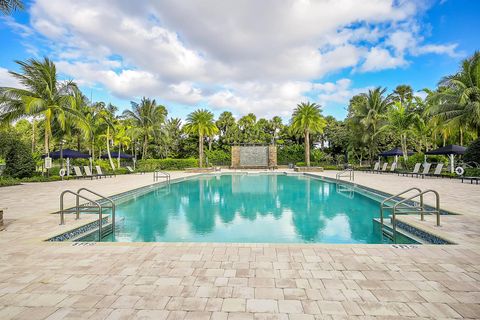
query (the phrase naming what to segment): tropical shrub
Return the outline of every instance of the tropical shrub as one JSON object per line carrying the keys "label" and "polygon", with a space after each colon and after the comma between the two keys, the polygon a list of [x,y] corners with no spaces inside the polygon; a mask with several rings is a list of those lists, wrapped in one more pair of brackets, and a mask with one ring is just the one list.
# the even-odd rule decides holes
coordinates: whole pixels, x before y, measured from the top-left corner
{"label": "tropical shrub", "polygon": [[471,144],[468,147],[463,157],[463,160],[466,162],[474,161],[480,164],[480,138],[479,138]]}
{"label": "tropical shrub", "polygon": [[194,158],[180,159],[175,159],[168,158],[164,159],[145,159],[139,160],[137,166],[138,170],[143,171],[168,170],[182,170],[193,167],[198,167],[198,160]]}
{"label": "tropical shrub", "polygon": [[465,171],[464,176],[473,176],[477,177],[480,176],[480,169],[476,168],[469,168],[465,169]]}
{"label": "tropical shrub", "polygon": [[278,147],[277,152],[277,160],[278,164],[283,165],[285,165],[291,163],[304,162],[304,154],[305,150],[303,145],[299,145],[295,144],[296,145],[283,145]]}
{"label": "tropical shrub", "polygon": [[17,143],[11,145],[9,150],[6,155],[5,160],[6,167],[3,174],[13,178],[21,178],[30,177],[34,174],[35,170],[35,161],[31,152],[31,148],[19,141],[15,142]]}
{"label": "tropical shrub", "polygon": [[205,153],[209,165],[229,165],[231,162],[231,152],[223,150],[224,149],[219,149],[217,150],[206,150]]}

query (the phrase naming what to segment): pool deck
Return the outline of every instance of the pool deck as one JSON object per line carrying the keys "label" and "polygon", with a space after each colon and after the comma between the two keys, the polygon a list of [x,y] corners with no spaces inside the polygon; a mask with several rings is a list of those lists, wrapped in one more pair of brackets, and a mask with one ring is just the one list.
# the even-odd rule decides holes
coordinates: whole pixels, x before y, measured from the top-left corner
{"label": "pool deck", "polygon": [[[297,244],[153,243],[58,243],[42,242],[47,238],[94,219],[85,215],[77,222],[68,216],[66,225],[58,226],[59,216],[51,213],[58,210],[58,196],[62,190],[89,187],[98,192],[111,195],[151,184],[152,174],[119,176],[110,179],[55,182],[0,188],[0,207],[6,207],[4,215],[6,229],[0,233],[0,319],[209,319],[213,320],[260,319],[304,320],[315,319],[331,319],[480,318],[480,185],[462,184],[457,180],[437,179],[421,179],[384,175],[357,173],[354,182],[392,194],[413,186],[436,189],[441,194],[442,208],[462,215],[442,216],[442,227],[435,227],[430,219],[420,223],[417,216],[409,219],[453,239],[460,245],[422,246]],[[172,172],[172,178],[184,177],[192,174]],[[335,172],[325,172],[320,175],[335,177]]]}

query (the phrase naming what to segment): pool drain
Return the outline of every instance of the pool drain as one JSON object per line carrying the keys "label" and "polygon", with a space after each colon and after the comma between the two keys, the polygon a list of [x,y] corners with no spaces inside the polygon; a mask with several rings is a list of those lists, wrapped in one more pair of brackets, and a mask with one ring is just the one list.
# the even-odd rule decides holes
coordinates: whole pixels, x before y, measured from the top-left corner
{"label": "pool drain", "polygon": [[415,249],[419,247],[415,245],[401,244],[392,244],[391,247],[398,249]]}

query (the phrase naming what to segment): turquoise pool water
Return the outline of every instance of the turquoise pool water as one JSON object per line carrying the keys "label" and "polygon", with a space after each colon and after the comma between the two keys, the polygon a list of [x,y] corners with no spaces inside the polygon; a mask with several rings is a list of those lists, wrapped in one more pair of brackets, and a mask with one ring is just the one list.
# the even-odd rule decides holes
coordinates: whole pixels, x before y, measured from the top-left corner
{"label": "turquoise pool water", "polygon": [[347,189],[343,186],[305,176],[269,174],[247,175],[223,175],[201,176],[154,189],[150,192],[117,205],[117,224],[115,234],[105,237],[103,241],[183,242],[228,242],[265,243],[384,243],[379,230],[372,219],[379,216],[379,203],[363,194]]}

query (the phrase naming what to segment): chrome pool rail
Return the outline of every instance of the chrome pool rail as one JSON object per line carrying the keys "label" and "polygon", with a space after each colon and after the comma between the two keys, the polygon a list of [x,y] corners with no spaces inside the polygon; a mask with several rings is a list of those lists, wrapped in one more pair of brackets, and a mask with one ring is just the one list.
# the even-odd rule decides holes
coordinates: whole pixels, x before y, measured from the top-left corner
{"label": "chrome pool rail", "polygon": [[336,174],[336,179],[339,180],[340,180],[341,177],[348,177],[350,181],[354,181],[354,169],[350,168],[348,168],[341,171]]}
{"label": "chrome pool rail", "polygon": [[171,178],[169,173],[162,171],[158,171],[158,170],[153,172],[153,181],[156,182],[160,179],[166,179],[166,182],[169,183],[170,183]]}
{"label": "chrome pool rail", "polygon": [[[72,212],[72,208],[76,215],[76,220],[80,219],[80,215],[81,209],[96,209],[94,210],[82,210],[82,212],[98,212],[99,220],[98,218],[99,228],[98,232],[99,236],[99,242],[102,238],[103,232],[103,209],[107,208],[111,209],[112,213],[112,233],[115,229],[115,204],[112,199],[101,195],[93,191],[86,188],[81,188],[76,192],[69,190],[64,190],[60,195],[60,225],[65,225],[65,212]],[[98,196],[103,200],[110,202],[111,206],[103,206],[98,202],[80,194],[81,191],[85,191],[97,196]],[[67,194],[71,194],[75,196],[76,200],[75,207],[68,209],[64,209],[64,196]],[[86,204],[80,205],[80,199],[88,201]]]}
{"label": "chrome pool rail", "polygon": [[[420,213],[420,221],[424,221],[424,216],[425,212],[432,214],[436,214],[436,226],[440,226],[440,195],[436,190],[428,189],[423,191],[417,187],[412,187],[385,199],[381,202],[380,211],[380,219],[382,234],[390,238],[396,243],[396,236],[397,232],[396,227],[396,218],[397,214]],[[435,206],[434,210],[425,210],[424,201],[424,194],[433,193],[435,197]],[[392,229],[392,233],[385,231],[384,216],[384,209],[392,209],[392,214],[391,219]],[[416,191],[416,193],[409,197],[399,200],[394,200],[394,199],[411,191]],[[385,204],[389,201],[394,201],[394,205],[389,206]],[[419,198],[419,203],[412,200],[417,198]],[[408,203],[406,202],[413,202],[413,205]]]}

